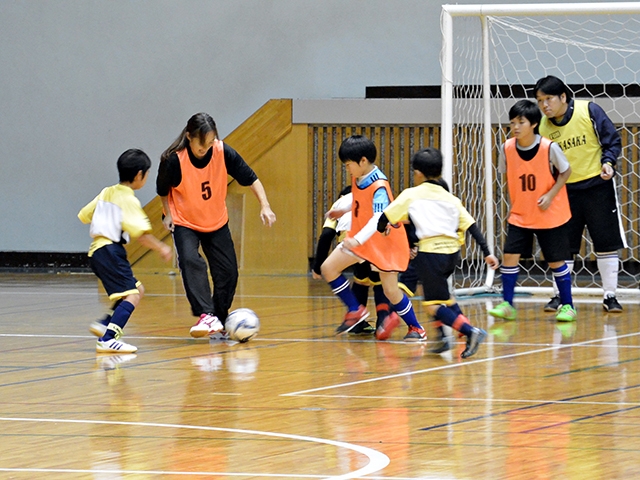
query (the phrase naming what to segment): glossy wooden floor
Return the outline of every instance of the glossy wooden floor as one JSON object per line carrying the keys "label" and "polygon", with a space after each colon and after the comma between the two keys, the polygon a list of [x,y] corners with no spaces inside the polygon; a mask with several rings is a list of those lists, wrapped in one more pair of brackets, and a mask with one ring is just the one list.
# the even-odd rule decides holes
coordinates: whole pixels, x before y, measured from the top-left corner
{"label": "glossy wooden floor", "polygon": [[[0,285],[0,478],[23,479],[275,478],[390,479],[628,479],[640,477],[640,310],[636,300],[623,299],[624,314],[606,316],[595,298],[578,303],[579,322],[561,327],[541,308],[547,298],[518,297],[520,319],[516,322],[495,322],[483,312],[500,298],[484,297],[461,302],[472,321],[491,333],[477,355],[463,362],[457,358],[462,342],[453,355],[430,355],[428,345],[404,344],[399,330],[388,343],[360,337],[337,338],[332,334],[344,311],[325,283],[305,277],[252,276],[242,278],[234,306],[254,308],[263,322],[259,337],[243,345],[189,338],[188,329],[192,322],[178,276],[140,276],[148,293],[125,330],[127,341],[140,347],[137,355],[95,355],[95,340],[87,331],[88,323],[102,313],[107,304],[92,275],[1,275]],[[418,301],[417,311],[426,318]]]}

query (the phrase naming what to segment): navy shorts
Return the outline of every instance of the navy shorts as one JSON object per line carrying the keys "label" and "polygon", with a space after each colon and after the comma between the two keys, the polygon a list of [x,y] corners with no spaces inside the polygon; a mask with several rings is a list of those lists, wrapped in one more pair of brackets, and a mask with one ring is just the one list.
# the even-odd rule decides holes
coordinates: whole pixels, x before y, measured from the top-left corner
{"label": "navy shorts", "polygon": [[453,273],[460,260],[460,253],[445,254],[422,252],[418,252],[417,256],[412,260],[423,287],[423,296],[425,302],[445,302],[451,298],[449,287],[449,278]]}
{"label": "navy shorts", "polygon": [[367,261],[363,262],[354,264],[352,267],[354,275],[354,279],[357,283],[369,286],[379,285],[381,283],[380,280],[379,272],[372,271],[371,264]]}
{"label": "navy shorts", "polygon": [[568,222],[558,227],[547,229],[532,229],[519,227],[508,223],[507,238],[503,250],[505,254],[518,254],[523,258],[533,258],[533,240],[535,235],[545,260],[545,261],[550,262],[566,261],[571,259],[571,255],[569,246],[568,227]]}
{"label": "navy shorts", "polygon": [[616,196],[614,181],[608,181],[596,186],[584,189],[567,189],[572,216],[568,224],[568,231],[571,254],[575,255],[579,253],[582,241],[583,232],[586,227],[592,240],[595,252],[611,252],[625,247],[619,216],[619,209]]}
{"label": "navy shorts", "polygon": [[110,244],[96,250],[90,258],[90,266],[92,270],[101,282],[111,300],[116,300],[132,294],[139,294],[138,287],[140,283],[134,276],[123,245],[119,244]]}

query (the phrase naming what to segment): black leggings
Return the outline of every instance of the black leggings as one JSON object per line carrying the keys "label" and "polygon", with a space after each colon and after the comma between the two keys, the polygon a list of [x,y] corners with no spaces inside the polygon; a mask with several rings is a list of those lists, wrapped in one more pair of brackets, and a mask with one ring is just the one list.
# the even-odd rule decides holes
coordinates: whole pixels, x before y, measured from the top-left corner
{"label": "black leggings", "polygon": [[[199,232],[186,227],[174,226],[173,238],[186,295],[194,315],[199,316],[204,313],[209,313],[215,315],[224,323],[234,298],[238,277],[238,269],[236,255],[228,224],[213,232]],[[207,263],[213,283],[213,296],[211,290],[207,272]],[[206,262],[198,251],[200,246],[208,262]]]}

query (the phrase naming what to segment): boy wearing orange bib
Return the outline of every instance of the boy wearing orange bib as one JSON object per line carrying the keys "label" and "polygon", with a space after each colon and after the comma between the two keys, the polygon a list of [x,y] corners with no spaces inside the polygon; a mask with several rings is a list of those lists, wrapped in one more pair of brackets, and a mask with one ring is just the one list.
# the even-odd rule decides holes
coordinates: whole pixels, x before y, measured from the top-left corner
{"label": "boy wearing orange bib", "polygon": [[505,161],[500,170],[507,175],[507,184],[511,206],[508,221],[507,239],[504,246],[504,258],[500,268],[503,286],[503,302],[487,312],[492,316],[509,320],[516,320],[516,311],[513,305],[514,292],[519,272],[519,260],[521,256],[531,257],[534,234],[537,239],[545,259],[548,263],[559,291],[561,306],[556,315],[558,321],[574,321],[576,317],[571,290],[571,273],[565,261],[569,256],[569,241],[566,228],[571,215],[565,184],[572,172],[569,163],[558,145],[536,133],[541,119],[541,112],[535,104],[528,100],[520,100],[509,110],[510,126],[513,136],[505,143],[501,159]]}
{"label": "boy wearing orange bib", "polygon": [[[405,322],[410,329],[403,340],[412,342],[426,341],[426,333],[417,320],[410,300],[400,289],[397,282],[398,272],[404,271],[408,267],[410,250],[404,227],[392,228],[388,235],[383,235],[377,232],[377,222],[383,211],[393,198],[387,178],[374,164],[377,154],[375,144],[365,136],[355,135],[344,140],[339,149],[339,158],[344,163],[352,178],[352,189],[351,228],[345,239],[329,256],[321,266],[321,272],[323,277],[347,307],[347,313],[343,322],[337,329],[336,334],[346,333],[368,318],[369,314],[365,306],[360,304],[350,288],[348,279],[341,273],[352,264],[368,261],[373,269],[379,272],[384,293],[391,303],[393,309]],[[376,331],[376,338],[383,340],[389,338],[393,329],[398,325],[397,316],[389,315]],[[344,212],[329,211],[328,216],[332,218]]]}

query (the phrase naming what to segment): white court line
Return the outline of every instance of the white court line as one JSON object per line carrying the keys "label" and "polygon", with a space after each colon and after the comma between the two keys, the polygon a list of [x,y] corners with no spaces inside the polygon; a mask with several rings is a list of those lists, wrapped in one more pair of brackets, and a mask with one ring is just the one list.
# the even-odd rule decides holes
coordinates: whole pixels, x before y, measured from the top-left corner
{"label": "white court line", "polygon": [[[53,287],[44,292],[40,291],[35,292],[31,290],[17,291],[12,291],[10,287],[4,290],[0,286],[0,295],[36,295],[41,296],[46,295],[65,296],[98,296],[102,297],[104,293],[97,291],[89,292],[71,291],[67,288]],[[338,300],[335,295],[266,295],[236,294],[235,298],[281,298],[310,299],[314,298],[323,300],[330,299]],[[465,296],[458,299],[459,303],[465,304],[482,303],[493,300],[500,301],[502,297],[496,293],[490,294]],[[516,295],[515,303],[539,303],[543,304],[549,301],[549,298],[545,296],[527,295]],[[576,295],[573,299],[575,303],[593,304],[602,303],[602,298],[595,295]],[[145,293],[144,297],[175,297],[180,298],[184,297],[184,293]],[[634,295],[626,295],[622,294],[617,297],[626,303],[636,304],[640,303],[640,298]],[[416,296],[411,299],[417,302],[423,302],[422,296]]]}
{"label": "white court line", "polygon": [[[22,472],[45,473],[68,473],[109,474],[123,474],[152,475],[195,476],[208,475],[230,477],[247,477],[246,473],[207,472],[185,472],[163,471],[114,470],[107,470],[93,469],[89,470],[75,469],[45,469],[9,468],[0,468],[0,472]],[[250,475],[268,478],[300,478],[321,479],[326,478],[320,475],[313,475],[267,474],[252,474]],[[386,477],[368,476],[367,480],[416,480],[416,477]],[[329,477],[328,480],[332,480],[339,477]]]}
{"label": "white court line", "polygon": [[[328,480],[345,480],[358,478],[381,470],[390,464],[390,459],[383,453],[363,446],[337,441],[307,436],[272,432],[218,427],[138,422],[126,422],[112,421],[35,418],[0,417],[0,421],[17,422],[35,422],[115,425],[124,425],[146,427],[217,431],[282,438],[324,444],[347,449],[360,453],[368,457],[370,461],[366,466],[352,472],[337,476],[315,475],[269,474],[265,474],[250,472],[239,473],[217,472],[180,472],[158,471],[139,471],[105,470],[104,473],[128,473],[164,475],[197,475],[230,476],[276,477],[299,478],[320,478]],[[35,469],[23,468],[19,469],[0,467],[0,471],[29,472],[53,472],[92,473],[100,470],[50,469]]]}
{"label": "white court line", "polygon": [[640,332],[592,340],[570,344],[565,344],[529,351],[494,357],[470,361],[466,361],[462,363],[449,364],[437,367],[401,373],[363,380],[333,385],[283,394],[280,396],[306,396],[310,393],[376,382],[437,371],[463,367],[476,364],[491,362],[498,360],[514,358],[529,355],[579,346],[617,339],[639,336]]}
{"label": "white court line", "polygon": [[640,402],[606,402],[578,401],[572,400],[568,401],[558,400],[538,400],[516,399],[475,398],[466,397],[462,398],[448,397],[395,396],[357,395],[313,395],[314,398],[327,398],[336,399],[340,398],[349,399],[376,399],[399,400],[441,401],[460,402],[467,402],[474,401],[488,403],[508,403],[543,404],[562,404],[593,405],[640,406]]}
{"label": "white court line", "polygon": [[[251,343],[257,342],[270,343],[319,343],[352,344],[356,343],[361,344],[375,344],[380,342],[373,339],[362,339],[350,338],[347,340],[341,337],[336,338],[334,334],[325,338],[308,339],[296,338],[273,338],[255,337],[251,339]],[[181,342],[188,340],[201,345],[209,344],[213,346],[217,345],[229,347],[240,345],[244,348],[248,347],[246,342],[242,344],[238,342],[228,343],[216,340],[208,340],[205,338],[195,338],[188,336],[174,337],[176,336],[157,336],[127,335],[128,339],[145,340],[178,341]],[[0,333],[0,337],[32,338],[95,339],[95,336],[89,334],[85,335],[51,334],[24,334]],[[538,347],[542,346],[554,347],[554,344],[548,343],[508,342],[492,343],[495,346]],[[613,348],[609,345],[592,345],[587,342],[579,342],[581,343],[564,344],[561,348],[567,348],[573,346],[578,346],[592,348]],[[417,343],[409,343],[402,340],[391,340],[383,342],[386,344],[401,345],[408,347],[416,346]],[[616,345],[615,349],[638,349],[638,346],[630,345]],[[601,340],[609,340],[622,337],[609,337]],[[436,343],[429,341],[418,343],[421,344]],[[210,353],[217,353],[213,351]]]}

